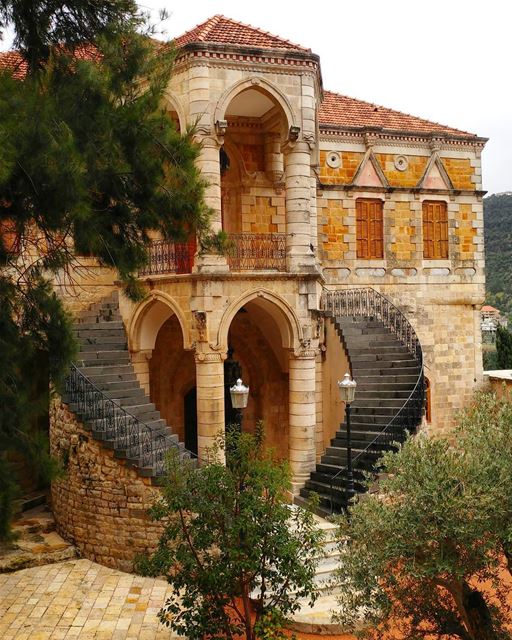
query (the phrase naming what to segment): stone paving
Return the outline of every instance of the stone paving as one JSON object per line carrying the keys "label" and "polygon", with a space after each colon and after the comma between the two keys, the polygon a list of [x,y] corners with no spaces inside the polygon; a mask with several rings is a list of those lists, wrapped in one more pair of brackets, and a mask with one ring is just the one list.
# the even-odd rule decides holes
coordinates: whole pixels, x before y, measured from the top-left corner
{"label": "stone paving", "polygon": [[149,640],[178,638],[158,622],[157,614],[171,589],[164,580],[140,577],[104,567],[83,558],[59,563],[35,567],[0,576],[0,639],[5,640],[61,640],[70,638],[108,640]]}

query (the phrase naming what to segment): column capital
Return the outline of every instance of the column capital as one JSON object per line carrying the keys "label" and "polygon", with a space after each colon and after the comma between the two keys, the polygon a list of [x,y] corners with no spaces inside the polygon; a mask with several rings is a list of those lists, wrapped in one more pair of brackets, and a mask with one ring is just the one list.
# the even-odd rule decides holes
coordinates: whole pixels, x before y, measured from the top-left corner
{"label": "column capital", "polygon": [[196,352],[194,355],[196,364],[211,363],[215,362],[220,363],[224,361],[227,357],[227,354],[224,352]]}
{"label": "column capital", "polygon": [[321,351],[317,348],[309,346],[302,346],[289,352],[290,360],[314,360]]}

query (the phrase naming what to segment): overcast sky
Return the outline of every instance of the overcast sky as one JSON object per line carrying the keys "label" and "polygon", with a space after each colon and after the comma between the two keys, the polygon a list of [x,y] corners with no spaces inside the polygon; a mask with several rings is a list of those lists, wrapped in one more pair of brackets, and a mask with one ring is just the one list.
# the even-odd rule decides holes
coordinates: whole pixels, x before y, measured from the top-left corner
{"label": "overcast sky", "polygon": [[[140,6],[151,11],[156,20],[160,8],[168,9],[171,18],[165,23],[168,38],[176,36],[219,13],[308,47],[320,55],[324,88],[406,112],[490,138],[483,155],[483,187],[490,193],[512,191],[512,74],[511,70],[512,4],[509,0],[322,0],[160,0],[138,0]],[[10,46],[6,40],[0,48]]]}
{"label": "overcast sky", "polygon": [[512,190],[512,3],[508,0],[304,0],[194,0],[188,2],[163,0],[139,0],[140,6],[155,10],[165,7],[171,15],[166,24],[168,37],[176,36],[218,13],[265,30],[310,48],[320,56],[324,88],[406,112],[490,138],[483,155],[484,188],[490,193]]}

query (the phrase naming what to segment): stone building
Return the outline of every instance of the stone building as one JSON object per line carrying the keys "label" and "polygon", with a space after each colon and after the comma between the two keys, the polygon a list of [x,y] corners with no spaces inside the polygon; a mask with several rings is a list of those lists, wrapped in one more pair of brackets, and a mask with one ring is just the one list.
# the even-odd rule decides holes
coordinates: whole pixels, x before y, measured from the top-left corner
{"label": "stone building", "polygon": [[[90,263],[79,297],[68,301],[83,323],[77,327],[82,349],[75,376],[91,381],[143,424],[131,427],[136,444],[144,424],[162,424],[201,459],[231,414],[227,387],[236,372],[251,389],[242,427],[250,431],[262,418],[268,445],[290,462],[295,491],[311,488],[328,495],[329,474],[342,495],[346,450],[339,427],[344,415],[335,384],[350,368],[360,387],[353,408],[357,456],[387,444],[406,428],[424,428],[439,434],[451,428],[456,412],[467,403],[482,377],[480,309],[484,296],[484,272],[481,152],[486,141],[476,135],[324,90],[319,59],[310,49],[217,15],[176,39],[179,51],[166,97],[169,114],[181,129],[197,122],[196,136],[202,147],[198,165],[209,184],[205,199],[214,212],[212,229],[228,231],[230,242],[225,254],[197,252],[193,238],[185,246],[154,241],[150,262],[141,277],[149,293],[137,306],[116,295],[115,275]],[[148,540],[140,524],[151,474],[156,474],[154,460],[143,462],[117,434],[105,435],[100,420],[85,430],[86,417],[71,386],[67,403],[53,408],[52,443],[55,452],[68,448],[70,469],[68,479],[54,486],[54,507],[62,529],[76,540],[88,556],[120,565]],[[427,411],[421,416],[425,372]],[[131,383],[123,398],[122,381]]]}

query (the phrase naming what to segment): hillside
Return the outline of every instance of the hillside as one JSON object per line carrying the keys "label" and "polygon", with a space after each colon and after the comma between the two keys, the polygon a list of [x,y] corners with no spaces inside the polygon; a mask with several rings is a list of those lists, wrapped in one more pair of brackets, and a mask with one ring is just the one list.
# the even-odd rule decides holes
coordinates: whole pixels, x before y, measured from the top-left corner
{"label": "hillside", "polygon": [[486,302],[498,308],[504,313],[512,315],[512,192],[507,192],[490,196],[484,199],[485,248],[486,262],[486,287],[487,293]]}

